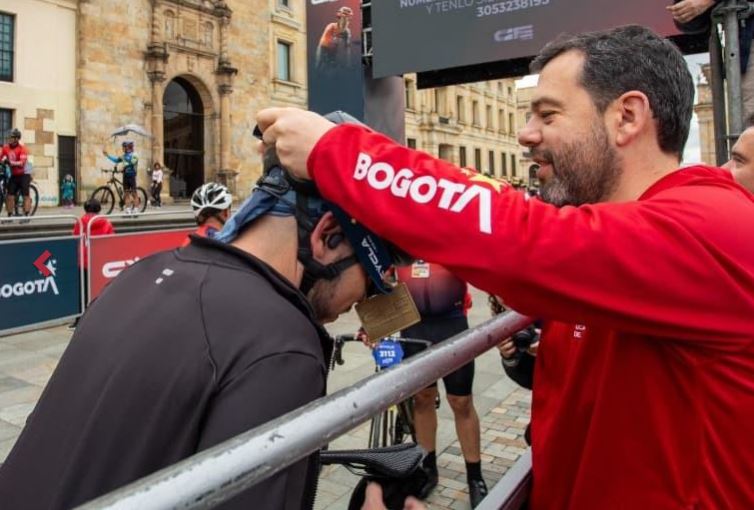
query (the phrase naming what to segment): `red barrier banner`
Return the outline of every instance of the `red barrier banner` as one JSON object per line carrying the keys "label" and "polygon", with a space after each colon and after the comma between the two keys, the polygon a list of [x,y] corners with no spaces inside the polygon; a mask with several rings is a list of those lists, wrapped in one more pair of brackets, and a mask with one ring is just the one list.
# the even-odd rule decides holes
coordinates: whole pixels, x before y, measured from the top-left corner
{"label": "red barrier banner", "polygon": [[177,230],[91,237],[90,241],[91,245],[89,273],[90,289],[89,301],[95,298],[110,281],[126,268],[142,258],[157,252],[176,248],[180,246],[194,229],[181,229]]}

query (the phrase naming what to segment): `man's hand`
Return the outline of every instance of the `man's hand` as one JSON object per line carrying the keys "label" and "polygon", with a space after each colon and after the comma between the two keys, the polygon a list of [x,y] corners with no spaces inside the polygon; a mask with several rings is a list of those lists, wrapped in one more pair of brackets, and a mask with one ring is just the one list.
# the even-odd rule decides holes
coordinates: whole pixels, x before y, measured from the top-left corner
{"label": "man's hand", "polygon": [[683,0],[683,1],[667,7],[667,9],[671,14],[676,22],[687,23],[706,11],[708,9],[715,4],[715,0]]}
{"label": "man's hand", "polygon": [[102,152],[102,153],[105,157],[109,157],[109,155],[107,151],[103,149]]}
{"label": "man's hand", "polygon": [[512,338],[513,337],[509,337],[497,346],[500,353],[503,358],[508,359],[512,358],[516,353],[517,349]]}
{"label": "man's hand", "polygon": [[[365,498],[365,502],[361,510],[387,510],[383,500],[381,485],[374,483],[370,483],[367,488]],[[427,507],[418,500],[412,497],[407,497],[404,503],[404,510],[427,510]]]}
{"label": "man's hand", "polygon": [[309,111],[293,108],[269,108],[261,111],[257,114],[257,125],[263,133],[263,143],[267,146],[274,145],[280,162],[293,176],[302,179],[310,179],[307,168],[307,160],[314,147],[321,137],[336,125],[317,114]]}

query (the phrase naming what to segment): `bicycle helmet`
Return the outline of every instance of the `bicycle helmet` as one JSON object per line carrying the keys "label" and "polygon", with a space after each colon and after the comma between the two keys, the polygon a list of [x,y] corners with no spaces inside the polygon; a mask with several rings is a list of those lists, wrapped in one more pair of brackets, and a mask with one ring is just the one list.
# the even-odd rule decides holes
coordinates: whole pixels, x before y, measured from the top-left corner
{"label": "bicycle helmet", "polygon": [[12,129],[9,136],[10,138],[14,138],[21,139],[22,135],[21,131],[19,129],[15,128],[13,129]]}
{"label": "bicycle helmet", "polygon": [[122,142],[122,146],[124,149],[128,148],[133,149],[134,147],[134,142],[132,141],[127,141],[129,140]]}
{"label": "bicycle helmet", "polygon": [[[332,280],[353,264],[360,262],[373,286],[372,290],[388,294],[392,288],[384,282],[393,266],[409,264],[413,259],[396,247],[378,237],[337,206],[324,200],[312,181],[301,181],[294,178],[279,164],[274,148],[270,146],[264,154],[263,172],[252,194],[228,221],[222,231],[214,237],[221,242],[230,242],[242,232],[244,228],[263,215],[295,216],[298,227],[298,259],[305,268],[300,290],[306,294],[318,279]],[[310,239],[311,233],[322,216],[328,211],[332,212],[343,230],[343,234],[354,250],[354,255],[325,266],[313,259]],[[334,112],[324,117],[335,123],[362,123],[344,112]],[[262,136],[257,128],[254,135]]]}
{"label": "bicycle helmet", "polygon": [[232,204],[232,196],[226,187],[217,183],[211,182],[203,185],[196,189],[192,195],[191,202],[191,206],[194,212],[196,218],[206,209],[224,210],[230,208]]}

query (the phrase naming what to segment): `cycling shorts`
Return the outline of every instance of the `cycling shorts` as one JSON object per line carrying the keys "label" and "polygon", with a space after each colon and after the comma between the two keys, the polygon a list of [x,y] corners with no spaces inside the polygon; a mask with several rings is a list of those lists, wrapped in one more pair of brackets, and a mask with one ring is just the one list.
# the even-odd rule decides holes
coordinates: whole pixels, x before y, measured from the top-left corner
{"label": "cycling shorts", "polygon": [[136,176],[135,174],[131,175],[128,175],[124,174],[123,179],[124,192],[125,191],[135,191],[136,187]]}
{"label": "cycling shorts", "polygon": [[21,196],[25,197],[29,196],[29,192],[31,180],[31,175],[27,174],[23,174],[19,175],[12,175],[8,183],[8,193],[11,195],[15,195],[20,192]]}
{"label": "cycling shorts", "polygon": [[[433,345],[438,343],[468,329],[468,319],[464,316],[459,317],[425,318],[421,322],[402,331],[401,335],[405,337],[431,341]],[[443,380],[447,394],[457,396],[467,396],[472,394],[472,390],[475,367],[473,359],[469,363],[444,377]],[[402,344],[405,359],[425,350],[424,345],[409,343]],[[430,387],[434,387],[438,384],[434,382]]]}

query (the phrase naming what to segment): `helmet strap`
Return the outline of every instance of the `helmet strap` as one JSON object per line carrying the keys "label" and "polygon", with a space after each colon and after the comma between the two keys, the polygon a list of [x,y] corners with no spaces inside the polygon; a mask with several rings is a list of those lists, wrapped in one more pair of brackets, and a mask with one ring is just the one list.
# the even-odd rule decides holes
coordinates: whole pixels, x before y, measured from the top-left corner
{"label": "helmet strap", "polygon": [[311,233],[316,225],[306,213],[306,198],[299,194],[296,199],[296,216],[299,247],[297,257],[304,267],[304,272],[300,286],[300,291],[306,296],[318,280],[333,280],[358,261],[355,254],[351,255],[340,260],[326,265],[314,260],[310,239]]}

